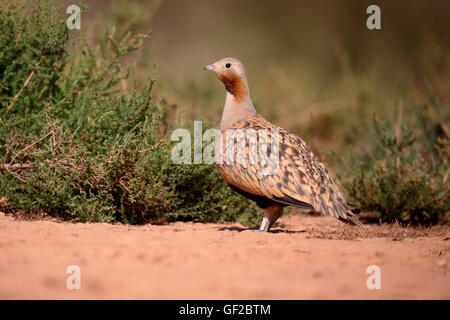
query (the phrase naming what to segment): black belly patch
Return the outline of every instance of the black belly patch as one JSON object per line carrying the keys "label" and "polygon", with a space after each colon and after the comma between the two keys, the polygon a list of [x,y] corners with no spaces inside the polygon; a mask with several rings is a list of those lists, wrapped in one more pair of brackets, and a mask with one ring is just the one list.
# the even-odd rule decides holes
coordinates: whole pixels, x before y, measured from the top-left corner
{"label": "black belly patch", "polygon": [[261,196],[249,193],[236,187],[236,186],[229,184],[230,188],[243,196],[255,202],[257,206],[263,209],[267,208],[273,205],[278,205],[283,207],[290,206],[305,208],[313,210],[313,207],[308,203],[297,200],[292,198],[288,196],[284,196],[283,198],[274,197],[274,199],[270,199],[264,196]]}

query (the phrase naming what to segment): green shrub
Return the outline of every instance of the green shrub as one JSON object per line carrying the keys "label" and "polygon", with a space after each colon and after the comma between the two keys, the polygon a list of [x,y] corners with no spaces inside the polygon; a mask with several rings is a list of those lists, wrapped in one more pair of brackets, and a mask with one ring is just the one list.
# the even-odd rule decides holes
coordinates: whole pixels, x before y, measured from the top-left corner
{"label": "green shrub", "polygon": [[108,46],[91,48],[80,34],[73,43],[69,43],[66,22],[57,13],[66,11],[49,6],[46,1],[26,2],[22,5],[10,0],[0,4],[0,152],[0,197],[6,198],[8,209],[13,212],[42,213],[78,221],[122,222],[127,223],[161,222],[179,220],[210,221],[235,221],[242,218],[253,225],[258,222],[244,217],[253,217],[257,211],[253,204],[236,194],[223,182],[214,165],[176,165],[171,162],[170,153],[173,143],[169,141],[170,133],[163,121],[166,105],[154,100],[152,94],[154,80],[149,80],[143,90],[138,88],[131,69],[124,70],[122,63],[124,57],[130,52],[138,49],[148,34],[128,35],[117,40],[113,32],[108,34]]}
{"label": "green shrub", "polygon": [[[438,117],[436,122],[430,117],[423,117],[423,113],[409,113],[409,119],[408,124],[401,121],[391,124],[382,121],[373,116],[372,129],[367,138],[368,144],[357,153],[351,151],[347,157],[341,158],[335,155],[339,165],[338,178],[348,192],[349,200],[360,206],[363,210],[375,212],[381,221],[428,224],[449,221],[450,199],[449,168],[450,144],[443,131],[437,134],[431,128],[446,127],[446,120]],[[412,114],[419,115],[415,120]],[[415,125],[410,124],[415,121]]]}

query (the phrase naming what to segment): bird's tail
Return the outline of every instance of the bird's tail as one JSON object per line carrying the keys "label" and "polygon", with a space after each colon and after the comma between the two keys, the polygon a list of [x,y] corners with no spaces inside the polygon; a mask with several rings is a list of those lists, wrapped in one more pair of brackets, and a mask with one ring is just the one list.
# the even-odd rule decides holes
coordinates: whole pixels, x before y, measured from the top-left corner
{"label": "bird's tail", "polygon": [[347,208],[346,212],[345,217],[341,217],[339,218],[340,220],[353,225],[359,226],[363,226],[363,225],[359,220],[357,216],[354,215],[360,213],[360,209],[355,206],[349,203],[347,203]]}
{"label": "bird's tail", "polygon": [[340,220],[347,223],[358,226],[363,226],[363,224],[359,221],[358,217],[353,214],[350,210],[346,212],[346,216],[345,218],[341,217],[339,217]]}
{"label": "bird's tail", "polygon": [[347,202],[346,205],[347,203],[347,208],[354,214],[358,214],[360,213],[360,209],[354,205]]}

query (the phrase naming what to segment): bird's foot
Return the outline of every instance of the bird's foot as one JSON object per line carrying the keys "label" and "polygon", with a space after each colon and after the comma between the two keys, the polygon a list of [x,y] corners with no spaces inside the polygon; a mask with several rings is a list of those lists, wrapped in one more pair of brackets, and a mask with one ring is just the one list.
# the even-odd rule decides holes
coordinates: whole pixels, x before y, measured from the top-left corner
{"label": "bird's foot", "polygon": [[257,229],[247,229],[244,231],[253,232],[267,232],[267,230]]}
{"label": "bird's foot", "polygon": [[258,232],[267,232],[269,230],[270,226],[269,219],[266,217],[264,217],[260,227],[259,229],[248,229],[245,231]]}

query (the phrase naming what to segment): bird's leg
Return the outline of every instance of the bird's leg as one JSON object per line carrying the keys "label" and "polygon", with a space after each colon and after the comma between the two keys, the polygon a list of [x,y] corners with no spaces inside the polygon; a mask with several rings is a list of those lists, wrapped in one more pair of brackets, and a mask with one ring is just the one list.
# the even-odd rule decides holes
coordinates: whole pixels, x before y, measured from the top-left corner
{"label": "bird's leg", "polygon": [[259,229],[248,229],[244,231],[257,232],[267,232],[269,229],[270,220],[268,215],[265,212],[264,215],[261,225]]}
{"label": "bird's leg", "polygon": [[273,207],[276,207],[273,212],[269,219],[269,229],[270,229],[278,218],[281,217],[281,216],[283,212],[283,207],[277,205]]}
{"label": "bird's leg", "polygon": [[264,213],[264,215],[260,228],[256,230],[252,230],[250,231],[259,232],[267,232],[273,225],[276,220],[281,216],[284,208],[278,205],[273,205],[266,208],[261,208]]}
{"label": "bird's leg", "polygon": [[264,212],[264,216],[259,230],[257,231],[262,232],[267,232],[269,230],[270,226],[270,216],[269,216],[265,213]]}

